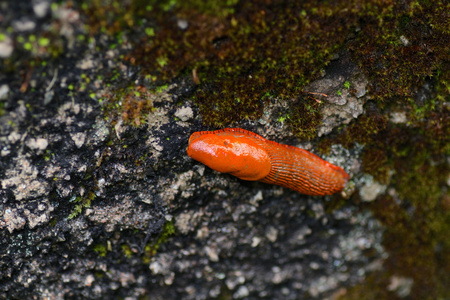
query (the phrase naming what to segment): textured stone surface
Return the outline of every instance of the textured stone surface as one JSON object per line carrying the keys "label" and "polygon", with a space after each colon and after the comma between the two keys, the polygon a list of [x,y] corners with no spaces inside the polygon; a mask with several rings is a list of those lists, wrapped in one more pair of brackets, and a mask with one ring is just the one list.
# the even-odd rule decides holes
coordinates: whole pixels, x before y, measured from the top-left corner
{"label": "textured stone surface", "polygon": [[[35,67],[24,87],[25,73],[0,74],[4,113],[0,117],[0,229],[0,298],[95,299],[137,299],[148,294],[151,299],[206,299],[226,295],[233,299],[252,298],[286,299],[323,298],[340,288],[361,281],[373,267],[372,263],[385,256],[381,243],[381,227],[371,214],[350,203],[333,210],[326,208],[334,201],[333,197],[308,197],[280,187],[244,181],[211,170],[187,157],[185,150],[189,135],[196,130],[204,130],[197,108],[187,98],[194,86],[181,77],[152,98],[153,110],[147,117],[147,126],[137,128],[118,122],[113,126],[108,122],[99,99],[110,90],[100,76],[115,71],[130,85],[136,81],[136,69],[119,63],[114,58],[120,56],[122,49],[112,47],[107,52],[98,52],[94,47],[78,48],[76,33],[83,27],[79,12],[63,6],[50,11],[47,0],[32,5],[27,18],[19,20],[13,9],[8,10],[12,28],[17,32],[42,31],[48,26],[55,26],[64,43],[64,51],[57,63]],[[344,56],[337,65],[348,67],[331,69],[325,77],[310,85],[310,91],[330,94],[323,112],[324,119],[318,135],[325,135],[341,124],[347,124],[362,113],[366,81]],[[276,113],[286,108],[282,100],[268,103],[263,117],[256,121],[245,121],[241,125],[271,139],[296,141],[287,127],[276,121]],[[326,159],[343,167],[353,175],[358,171],[360,149],[347,150],[336,144]],[[154,245],[171,219],[177,232],[163,243],[153,257],[145,257],[145,245]],[[0,57],[11,57],[15,50],[8,37],[0,43]],[[335,95],[347,79],[356,90],[356,94]],[[400,292],[405,284],[392,283],[392,289]],[[88,91],[83,89],[84,78],[91,78]],[[301,145],[311,150],[314,144],[308,143]]]}
{"label": "textured stone surface", "polygon": [[305,90],[312,93],[325,94],[324,100],[326,104],[322,109],[322,123],[319,127],[318,132],[318,137],[330,133],[336,127],[340,125],[349,123],[363,113],[363,106],[367,100],[366,92],[368,81],[364,76],[350,60],[347,54],[331,62],[324,77],[310,84]]}

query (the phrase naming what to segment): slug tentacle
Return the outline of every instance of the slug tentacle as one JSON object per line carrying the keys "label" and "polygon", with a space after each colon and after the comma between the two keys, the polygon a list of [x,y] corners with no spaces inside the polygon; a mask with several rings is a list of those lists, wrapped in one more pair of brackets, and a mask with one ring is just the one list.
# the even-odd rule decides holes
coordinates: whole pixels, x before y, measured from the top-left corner
{"label": "slug tentacle", "polygon": [[303,149],[270,141],[252,132],[238,128],[227,128],[222,130],[197,132],[193,133],[189,140],[188,155],[194,159],[203,163],[218,172],[229,173],[241,179],[250,180],[279,185],[309,195],[330,195],[343,189],[350,176],[342,168],[338,167]]}

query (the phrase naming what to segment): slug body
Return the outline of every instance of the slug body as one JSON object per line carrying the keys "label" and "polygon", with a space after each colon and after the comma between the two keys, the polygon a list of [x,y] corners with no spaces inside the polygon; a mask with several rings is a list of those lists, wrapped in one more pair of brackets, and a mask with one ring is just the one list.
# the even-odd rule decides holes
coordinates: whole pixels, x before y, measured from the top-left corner
{"label": "slug body", "polygon": [[270,141],[252,132],[238,128],[227,128],[221,130],[196,132],[191,135],[187,152],[190,157],[219,172],[228,173],[244,180],[257,181],[283,186],[307,195],[330,195],[342,190],[349,179],[349,175],[341,168],[330,163],[307,151],[293,146],[285,145]]}

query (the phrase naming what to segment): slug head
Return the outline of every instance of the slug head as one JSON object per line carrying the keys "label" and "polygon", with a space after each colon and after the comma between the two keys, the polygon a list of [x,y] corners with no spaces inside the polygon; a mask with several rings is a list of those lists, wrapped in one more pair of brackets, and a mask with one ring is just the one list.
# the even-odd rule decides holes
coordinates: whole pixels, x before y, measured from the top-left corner
{"label": "slug head", "polygon": [[255,141],[240,134],[227,133],[223,134],[217,134],[209,132],[196,132],[191,135],[187,152],[188,156],[200,162],[217,171],[224,173],[228,173],[244,180],[256,181],[262,179],[268,175],[271,169],[271,165],[270,158],[267,152],[259,145]]}

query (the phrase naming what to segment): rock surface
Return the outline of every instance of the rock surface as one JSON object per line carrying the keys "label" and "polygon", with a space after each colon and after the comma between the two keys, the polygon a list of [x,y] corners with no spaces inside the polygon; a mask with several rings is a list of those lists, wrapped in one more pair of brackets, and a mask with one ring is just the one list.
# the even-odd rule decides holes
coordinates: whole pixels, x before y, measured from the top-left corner
{"label": "rock surface", "polygon": [[[0,117],[0,250],[0,298],[11,299],[36,297],[40,299],[140,299],[144,296],[154,299],[207,299],[221,297],[225,299],[322,299],[333,296],[339,289],[362,281],[387,255],[382,246],[383,227],[368,210],[361,210],[352,200],[333,208],[342,197],[308,197],[280,187],[242,181],[225,174],[220,174],[190,159],[185,152],[189,135],[194,131],[211,129],[202,126],[198,108],[189,97],[196,86],[186,77],[177,78],[163,90],[150,96],[152,107],[141,127],[120,122],[111,123],[102,99],[113,90],[104,79],[105,75],[116,72],[128,84],[151,85],[148,80],[138,76],[138,68],[123,64],[116,60],[128,46],[97,52],[96,43],[109,43],[100,39],[82,48],[78,42],[83,20],[76,10],[64,5],[52,8],[51,1],[33,1],[24,17],[20,19],[17,4],[1,4],[7,26],[1,25],[2,33],[9,25],[14,31],[0,42],[0,59],[20,60],[20,54],[12,39],[29,32],[39,36],[52,26],[62,40],[64,53],[54,60],[37,44],[32,55],[48,62],[0,74],[0,98],[2,102]],[[365,110],[367,80],[345,54],[331,64],[323,77],[309,85],[306,91],[329,94],[322,112],[323,119],[317,136],[325,135],[359,117]],[[299,144],[287,128],[276,122],[276,112],[283,111],[285,103],[281,100],[267,103],[264,115],[258,120],[240,122],[240,126],[279,142],[290,141],[312,151],[315,142]],[[334,144],[326,159],[343,167],[353,176],[360,176],[361,148],[348,149]],[[376,182],[361,179],[357,182],[363,201],[372,201]],[[398,283],[394,280],[390,288],[401,294],[412,282]],[[351,93],[342,88],[347,80],[357,92]],[[165,237],[174,228],[175,234]]]}

